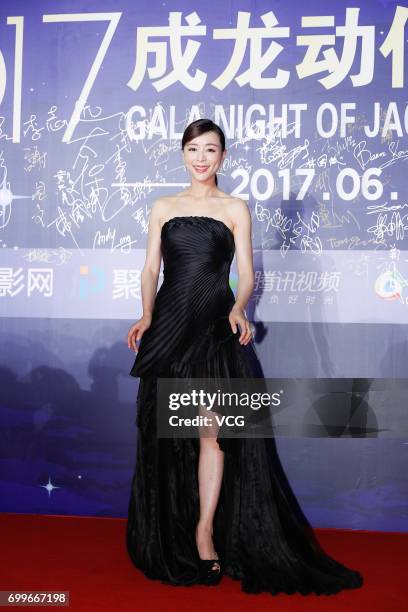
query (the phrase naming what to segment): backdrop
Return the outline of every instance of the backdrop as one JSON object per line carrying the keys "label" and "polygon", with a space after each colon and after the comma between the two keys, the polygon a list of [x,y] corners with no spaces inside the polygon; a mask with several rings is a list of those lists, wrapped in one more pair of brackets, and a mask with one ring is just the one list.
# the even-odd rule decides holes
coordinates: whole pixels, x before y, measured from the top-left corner
{"label": "backdrop", "polygon": [[[408,528],[407,483],[408,424],[406,394],[408,298],[407,85],[408,3],[383,0],[322,2],[247,0],[220,2],[106,0],[29,2],[2,0],[0,10],[0,280],[1,511],[89,515],[125,516],[136,449],[135,403],[138,381],[128,374],[135,358],[125,342],[128,330],[141,314],[141,277],[151,205],[157,197],[178,192],[190,183],[179,153],[182,133],[187,124],[199,117],[212,117],[226,132],[228,155],[219,173],[220,188],[246,200],[252,217],[256,288],[246,313],[256,326],[256,346],[266,377],[345,379],[344,387],[322,396],[310,388],[303,401],[277,413],[277,443],[283,466],[304,510],[313,526],[404,531]],[[237,289],[235,261],[231,273],[231,288]]]}

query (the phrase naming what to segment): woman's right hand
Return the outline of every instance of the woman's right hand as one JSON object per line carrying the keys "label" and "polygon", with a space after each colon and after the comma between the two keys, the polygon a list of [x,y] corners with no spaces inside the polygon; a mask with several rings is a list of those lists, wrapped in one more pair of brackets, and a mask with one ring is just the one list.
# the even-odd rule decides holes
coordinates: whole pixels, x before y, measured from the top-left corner
{"label": "woman's right hand", "polygon": [[146,330],[150,327],[152,318],[151,315],[143,315],[129,330],[127,338],[128,344],[128,349],[132,348],[136,352],[138,352],[138,347],[136,344],[136,342],[141,340],[143,335]]}

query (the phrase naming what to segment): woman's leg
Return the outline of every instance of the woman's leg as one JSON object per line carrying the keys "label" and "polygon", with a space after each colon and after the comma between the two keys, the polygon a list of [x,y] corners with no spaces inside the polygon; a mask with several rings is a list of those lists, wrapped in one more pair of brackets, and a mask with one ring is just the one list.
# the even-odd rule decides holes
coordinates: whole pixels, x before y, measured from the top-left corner
{"label": "woman's leg", "polygon": [[[219,558],[215,550],[212,537],[213,533],[213,520],[218,501],[222,483],[224,464],[224,452],[220,450],[216,438],[219,427],[214,425],[200,429],[200,452],[198,468],[199,495],[200,497],[200,516],[196,531],[196,541],[199,554],[201,559],[212,559]],[[214,413],[203,412],[199,413],[214,416]],[[215,564],[214,569],[219,565]]]}

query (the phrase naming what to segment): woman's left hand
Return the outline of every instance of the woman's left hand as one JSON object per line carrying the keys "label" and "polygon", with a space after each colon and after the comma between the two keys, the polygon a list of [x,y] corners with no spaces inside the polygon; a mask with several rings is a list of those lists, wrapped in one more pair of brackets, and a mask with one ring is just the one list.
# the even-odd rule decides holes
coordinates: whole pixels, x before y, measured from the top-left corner
{"label": "woman's left hand", "polygon": [[229,315],[229,321],[231,325],[232,330],[234,334],[237,332],[237,325],[239,325],[241,333],[239,339],[240,344],[248,344],[252,337],[251,323],[247,319],[242,308],[234,306],[231,311]]}

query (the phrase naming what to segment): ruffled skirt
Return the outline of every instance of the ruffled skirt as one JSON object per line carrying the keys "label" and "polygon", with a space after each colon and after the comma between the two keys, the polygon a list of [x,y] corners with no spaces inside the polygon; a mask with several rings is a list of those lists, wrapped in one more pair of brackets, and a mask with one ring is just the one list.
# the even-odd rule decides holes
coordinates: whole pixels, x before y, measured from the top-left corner
{"label": "ruffled skirt", "polygon": [[[227,317],[220,317],[195,339],[188,350],[174,355],[174,359],[159,372],[141,377],[138,390],[136,423],[138,428],[136,465],[130,492],[126,539],[127,549],[132,562],[149,578],[176,586],[197,585],[199,559],[195,538],[195,528],[199,518],[198,466],[200,443],[198,438],[157,438],[157,376],[188,378],[204,377],[241,378],[260,376],[260,368],[253,345],[241,346],[230,328]],[[219,501],[214,518],[214,545],[221,560],[224,573],[241,583],[242,590],[247,593],[300,593],[333,594],[342,590],[360,587],[364,583],[361,574],[328,556],[320,546],[290,487],[279,460],[273,438],[219,438],[217,442],[225,454],[223,478]]]}

